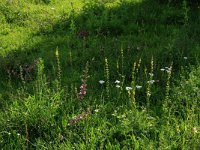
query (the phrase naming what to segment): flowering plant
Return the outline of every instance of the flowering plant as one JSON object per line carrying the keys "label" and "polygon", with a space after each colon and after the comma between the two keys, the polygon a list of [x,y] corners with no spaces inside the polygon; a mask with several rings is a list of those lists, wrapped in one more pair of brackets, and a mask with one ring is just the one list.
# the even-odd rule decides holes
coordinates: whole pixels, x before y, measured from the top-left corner
{"label": "flowering plant", "polygon": [[89,68],[88,70],[89,66],[88,68],[89,65],[87,61],[85,69],[83,71],[83,75],[81,76],[82,80],[81,78],[82,83],[80,87],[80,90],[78,94],[78,98],[81,100],[83,100],[87,93],[87,84],[86,84],[89,77],[88,72]]}

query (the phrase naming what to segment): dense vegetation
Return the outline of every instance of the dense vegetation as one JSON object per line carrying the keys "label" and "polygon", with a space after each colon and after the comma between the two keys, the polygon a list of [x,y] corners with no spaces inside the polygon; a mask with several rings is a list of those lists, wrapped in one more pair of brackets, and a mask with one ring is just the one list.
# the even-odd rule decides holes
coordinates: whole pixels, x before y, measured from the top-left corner
{"label": "dense vegetation", "polygon": [[200,52],[200,10],[198,4],[187,0],[163,3],[158,0],[77,0],[69,1],[65,0],[0,0],[0,113],[0,149],[7,149],[114,149],[200,149],[200,68],[199,64]]}

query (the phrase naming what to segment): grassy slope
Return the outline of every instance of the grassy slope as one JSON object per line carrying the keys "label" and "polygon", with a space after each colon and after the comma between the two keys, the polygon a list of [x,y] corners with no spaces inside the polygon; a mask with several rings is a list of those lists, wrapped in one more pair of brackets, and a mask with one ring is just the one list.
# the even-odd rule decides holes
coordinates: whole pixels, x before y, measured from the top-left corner
{"label": "grassy slope", "polygon": [[[58,22],[62,17],[66,17],[67,19],[67,16],[71,9],[71,6],[69,2],[63,1],[57,1],[54,3],[48,5],[44,4],[38,4],[27,2],[20,1],[20,2],[16,1],[10,2],[11,3],[4,1],[1,4],[1,36],[1,46],[1,54],[3,55],[11,51],[20,49],[25,46],[27,42],[31,43],[31,45],[28,45],[29,48],[40,41],[35,35],[40,32],[43,31],[51,32],[52,28],[52,26]],[[75,9],[79,9],[82,5],[81,6],[81,1],[73,1],[74,10]],[[33,41],[29,42],[30,37]],[[33,42],[35,41],[36,43]]]}
{"label": "grassy slope", "polygon": [[[47,147],[73,148],[80,149],[99,147],[110,149],[133,147],[143,149],[147,147],[174,148],[186,148],[198,145],[198,134],[194,134],[190,131],[200,123],[196,120],[199,109],[194,108],[197,103],[194,95],[198,93],[198,89],[193,88],[199,86],[197,80],[199,73],[191,73],[189,84],[194,91],[189,91],[184,80],[185,87],[170,89],[181,95],[172,94],[169,99],[176,100],[177,106],[170,109],[170,117],[161,110],[165,97],[167,76],[163,75],[160,69],[169,65],[173,60],[173,77],[178,77],[182,66],[196,64],[199,57],[199,32],[198,24],[200,20],[194,16],[192,9],[187,15],[183,7],[175,7],[163,5],[150,1],[137,2],[133,1],[122,3],[107,3],[106,6],[95,2],[86,3],[84,8],[82,0],[73,1],[73,6],[67,1],[54,1],[49,4],[38,4],[14,1],[9,4],[4,1],[0,4],[1,26],[0,36],[2,61],[0,66],[2,71],[1,92],[1,108],[7,113],[1,113],[1,144],[6,148],[26,146],[42,148]],[[117,79],[122,79],[116,68],[118,62],[120,72],[124,72],[125,78],[125,85],[130,85],[133,63],[142,57],[142,61],[136,81],[136,83],[144,86],[140,93],[136,91],[136,99],[138,103],[138,109],[130,110],[129,99],[125,90],[119,98],[113,82]],[[21,83],[16,81],[20,79],[20,65],[25,70],[26,66],[34,66],[34,61],[40,57],[44,59],[45,71],[47,75],[47,83],[51,83],[47,88],[43,77],[39,76],[35,79],[35,71],[24,72],[25,88],[20,87]],[[151,111],[141,108],[140,105],[146,107],[146,82],[149,78],[144,74],[145,67],[150,73],[150,62],[153,55],[155,66],[154,70],[155,78],[160,80],[159,84],[152,88]],[[90,65],[88,87],[88,96],[84,102],[80,103],[74,94],[79,86],[81,73],[88,60]],[[104,60],[106,56],[109,62],[110,80],[112,95],[108,102],[104,102],[106,93],[103,86],[98,85],[98,80],[104,79]],[[59,50],[62,72],[62,81],[63,91],[56,91],[54,79],[57,75],[57,70],[55,52],[57,46]],[[77,125],[68,127],[66,121],[82,112],[83,117],[89,112],[90,117]],[[193,100],[194,102],[182,109],[182,101]],[[77,33],[86,33],[87,38],[80,38]],[[124,60],[123,65],[121,63],[121,49],[123,49]],[[195,94],[190,97],[186,93],[183,99],[181,92]],[[11,79],[7,82],[8,76],[5,72],[10,72]],[[184,111],[176,113],[179,107]],[[95,113],[95,109],[99,109],[101,113]],[[29,76],[36,81],[29,81]],[[186,20],[189,14],[189,21]],[[20,132],[20,137],[16,135]],[[183,59],[187,56],[188,60]],[[192,115],[191,119],[187,118]]]}

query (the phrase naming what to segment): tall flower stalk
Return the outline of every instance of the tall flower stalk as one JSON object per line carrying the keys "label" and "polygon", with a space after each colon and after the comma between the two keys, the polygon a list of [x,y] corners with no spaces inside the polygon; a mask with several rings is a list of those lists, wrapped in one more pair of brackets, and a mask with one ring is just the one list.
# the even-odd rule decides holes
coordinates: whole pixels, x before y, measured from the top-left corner
{"label": "tall flower stalk", "polygon": [[85,97],[87,93],[87,83],[89,76],[88,74],[89,70],[89,63],[87,62],[84,70],[83,71],[83,75],[82,73],[81,80],[82,84],[81,84],[79,93],[78,94],[78,98],[81,100],[83,100]]}
{"label": "tall flower stalk", "polygon": [[136,104],[135,100],[136,102],[135,97],[135,88],[134,88],[136,84],[135,81],[135,76],[136,66],[136,62],[134,62],[132,70],[132,79],[131,84],[132,88],[131,97],[131,102],[133,105],[134,108],[136,106],[135,102]]}
{"label": "tall flower stalk", "polygon": [[57,46],[56,51],[55,55],[56,54],[57,68],[58,69],[57,72],[58,81],[57,82],[57,90],[60,91],[61,87],[61,68],[60,64],[59,51]]}
{"label": "tall flower stalk", "polygon": [[148,109],[150,107],[150,103],[151,91],[152,84],[154,83],[153,76],[154,64],[154,60],[152,56],[151,60],[151,64],[150,73],[148,74],[149,76],[149,82],[148,80],[147,84],[146,94],[147,104]]}
{"label": "tall flower stalk", "polygon": [[109,68],[108,60],[109,59],[105,58],[105,71],[106,85],[106,97],[109,98],[110,94],[110,81]]}
{"label": "tall flower stalk", "polygon": [[171,63],[170,68],[168,68],[167,73],[167,79],[165,93],[165,98],[163,104],[163,111],[165,115],[166,113],[169,118],[170,113],[169,106],[170,100],[169,96],[170,92],[170,81],[172,73],[172,65]]}

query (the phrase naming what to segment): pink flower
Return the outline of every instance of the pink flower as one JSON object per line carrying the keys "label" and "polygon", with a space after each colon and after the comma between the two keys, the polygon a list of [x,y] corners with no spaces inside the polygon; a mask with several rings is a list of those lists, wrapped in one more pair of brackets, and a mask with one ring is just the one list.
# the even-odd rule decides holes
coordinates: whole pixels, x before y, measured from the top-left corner
{"label": "pink flower", "polygon": [[88,70],[88,65],[89,65],[87,61],[86,66],[84,71],[83,69],[83,75],[81,75],[81,80],[82,84],[80,85],[80,89],[78,93],[77,92],[77,97],[82,100],[83,100],[87,93],[87,83],[86,85],[87,81],[88,77],[89,79]]}
{"label": "pink flower", "polygon": [[80,99],[82,100],[87,93],[87,84],[83,83],[82,84],[80,87],[80,89],[79,94],[78,94]]}

